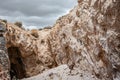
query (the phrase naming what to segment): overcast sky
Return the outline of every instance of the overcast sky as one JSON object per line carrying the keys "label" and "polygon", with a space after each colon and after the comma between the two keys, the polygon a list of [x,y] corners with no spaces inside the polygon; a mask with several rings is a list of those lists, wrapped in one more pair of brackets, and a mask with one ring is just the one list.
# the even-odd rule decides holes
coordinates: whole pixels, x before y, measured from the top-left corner
{"label": "overcast sky", "polygon": [[2,19],[6,19],[11,22],[20,21],[27,27],[29,28],[33,28],[37,27],[38,28],[50,25],[53,25],[58,18],[59,17],[69,12],[69,10],[73,8],[76,4],[77,0],[2,0],[0,3],[0,18]]}

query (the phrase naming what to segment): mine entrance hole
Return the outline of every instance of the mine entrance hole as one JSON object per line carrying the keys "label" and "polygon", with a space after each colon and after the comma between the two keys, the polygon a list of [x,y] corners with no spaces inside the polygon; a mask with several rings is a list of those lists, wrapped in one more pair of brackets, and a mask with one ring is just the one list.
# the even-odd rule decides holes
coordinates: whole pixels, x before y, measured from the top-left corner
{"label": "mine entrance hole", "polygon": [[18,47],[11,47],[9,48],[8,49],[8,53],[10,61],[10,73],[11,79],[16,78],[16,79],[20,79],[25,78],[25,70],[24,65],[22,60],[20,51]]}

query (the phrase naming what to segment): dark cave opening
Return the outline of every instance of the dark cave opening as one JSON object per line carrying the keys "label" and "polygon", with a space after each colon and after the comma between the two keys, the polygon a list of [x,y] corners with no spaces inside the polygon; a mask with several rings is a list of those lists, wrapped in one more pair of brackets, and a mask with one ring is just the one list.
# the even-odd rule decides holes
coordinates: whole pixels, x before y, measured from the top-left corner
{"label": "dark cave opening", "polygon": [[10,61],[10,74],[11,80],[14,78],[16,79],[20,79],[25,78],[25,72],[26,74],[23,62],[21,56],[21,54],[18,47],[11,47],[9,48],[8,49],[8,53]]}

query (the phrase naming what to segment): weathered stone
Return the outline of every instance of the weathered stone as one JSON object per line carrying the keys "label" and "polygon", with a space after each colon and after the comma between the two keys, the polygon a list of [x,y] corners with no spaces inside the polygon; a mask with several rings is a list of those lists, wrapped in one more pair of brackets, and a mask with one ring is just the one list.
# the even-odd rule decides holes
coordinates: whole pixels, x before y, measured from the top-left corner
{"label": "weathered stone", "polygon": [[4,25],[0,23],[0,33],[2,33],[0,37],[0,80],[10,80],[9,70],[10,70],[9,58],[7,52],[6,48],[5,44],[6,46],[5,39],[3,36],[5,31],[5,26]]}
{"label": "weathered stone", "polygon": [[[70,80],[76,79],[77,80],[83,79],[81,80],[119,80],[120,78],[120,23],[119,21],[120,17],[120,5],[119,0],[78,0],[78,6],[77,6],[66,15],[59,18],[53,28],[49,29],[45,29],[38,31],[37,32],[37,38],[31,35],[31,31],[26,31],[22,29],[11,23],[7,24],[7,30],[5,34],[7,49],[8,47],[8,52],[10,59],[11,64],[15,65],[11,67],[11,71],[16,74],[17,78],[19,78],[30,77],[38,74],[41,73],[46,70],[56,67],[60,65],[67,64],[69,69],[70,69],[69,75],[66,74],[69,72],[65,72],[65,76],[58,76],[59,72],[58,70],[56,74],[51,73],[49,78],[55,78],[57,73],[57,79],[61,79],[65,80],[69,79]],[[63,68],[62,72],[66,71]],[[5,66],[4,63],[0,63]],[[47,77],[43,78],[47,80]],[[36,78],[39,79],[39,76]],[[68,77],[66,78],[63,77]]]}

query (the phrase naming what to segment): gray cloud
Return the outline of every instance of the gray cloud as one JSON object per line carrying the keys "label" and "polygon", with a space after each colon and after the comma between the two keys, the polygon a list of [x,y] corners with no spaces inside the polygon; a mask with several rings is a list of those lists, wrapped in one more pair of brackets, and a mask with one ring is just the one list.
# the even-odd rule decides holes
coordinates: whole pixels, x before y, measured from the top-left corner
{"label": "gray cloud", "polygon": [[38,28],[49,25],[52,25],[58,17],[66,13],[75,5],[77,1],[75,0],[3,0],[0,4],[0,18],[4,19],[8,19],[6,20],[13,22],[17,21],[21,21],[27,26],[37,26]]}

